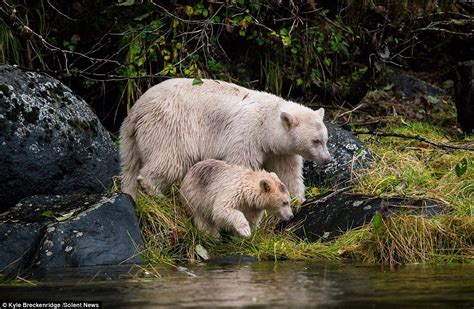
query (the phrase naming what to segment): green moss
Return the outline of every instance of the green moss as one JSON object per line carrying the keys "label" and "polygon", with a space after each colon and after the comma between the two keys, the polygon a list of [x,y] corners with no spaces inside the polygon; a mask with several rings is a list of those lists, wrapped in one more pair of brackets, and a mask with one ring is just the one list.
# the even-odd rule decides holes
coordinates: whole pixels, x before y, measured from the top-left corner
{"label": "green moss", "polygon": [[19,104],[16,104],[12,99],[13,107],[10,111],[7,112],[7,119],[12,120],[10,121],[14,122],[18,121],[20,115],[24,114],[25,112],[25,110],[23,106]]}
{"label": "green moss", "polygon": [[7,113],[7,118],[13,122],[19,121],[18,120],[21,114],[23,116],[26,122],[34,124],[38,124],[37,123],[39,119],[39,108],[37,107],[32,107],[30,112],[26,111],[23,105],[19,104],[13,100],[12,101],[13,108],[9,111]]}
{"label": "green moss", "polygon": [[39,108],[37,107],[32,107],[30,112],[24,112],[24,114],[23,115],[26,121],[33,124],[37,124],[37,123],[39,119]]}
{"label": "green moss", "polygon": [[434,125],[430,123],[424,122],[404,121],[398,125],[394,125],[391,129],[393,132],[398,133],[414,135],[418,135],[422,136],[426,138],[440,140],[438,139],[443,139],[443,131],[441,128]]}
{"label": "green moss", "polygon": [[11,92],[8,86],[9,85],[1,84],[0,85],[0,91],[3,92],[4,95],[8,97],[11,95]]}
{"label": "green moss", "polygon": [[67,120],[67,122],[72,128],[80,130],[80,131],[91,132],[94,134],[97,132],[97,120],[94,119],[90,120],[82,120],[75,118],[71,118]]}

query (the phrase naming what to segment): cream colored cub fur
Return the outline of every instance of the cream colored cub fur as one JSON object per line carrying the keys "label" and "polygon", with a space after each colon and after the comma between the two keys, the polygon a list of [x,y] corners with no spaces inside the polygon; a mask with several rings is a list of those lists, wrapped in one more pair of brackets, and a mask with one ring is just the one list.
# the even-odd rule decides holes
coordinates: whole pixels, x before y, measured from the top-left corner
{"label": "cream colored cub fur", "polygon": [[250,237],[252,228],[257,228],[265,210],[285,220],[290,220],[294,216],[289,205],[290,201],[289,192],[275,173],[269,173],[265,171],[255,171],[241,166],[231,165],[222,161],[210,159],[200,162],[190,168],[181,185],[181,194],[183,201],[192,217],[196,227],[200,230],[208,232],[217,237],[221,236],[218,231],[225,230],[232,231],[244,237]]}
{"label": "cream colored cub fur", "polygon": [[289,190],[291,194],[304,200],[304,186],[302,176],[302,157],[324,164],[332,160],[325,144],[328,138],[327,129],[323,122],[324,109],[315,111],[301,105],[268,93],[251,90],[226,82],[205,79],[201,85],[193,85],[192,79],[170,79],[150,88],[135,104],[121,126],[120,135],[120,150],[122,170],[122,190],[134,196],[139,180],[150,194],[158,194],[167,186],[182,179],[190,167],[200,161],[207,159],[219,159],[232,164],[240,165],[256,170],[262,168],[276,173]]}

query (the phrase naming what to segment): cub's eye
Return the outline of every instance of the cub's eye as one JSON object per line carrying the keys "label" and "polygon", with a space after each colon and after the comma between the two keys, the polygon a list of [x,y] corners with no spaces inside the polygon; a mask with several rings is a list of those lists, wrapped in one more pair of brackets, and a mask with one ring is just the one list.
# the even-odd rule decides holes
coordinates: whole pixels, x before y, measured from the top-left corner
{"label": "cub's eye", "polygon": [[320,140],[316,139],[313,139],[312,141],[313,145],[317,145],[320,144]]}
{"label": "cub's eye", "polygon": [[284,208],[285,207],[289,205],[289,202],[288,201],[284,201],[283,204]]}

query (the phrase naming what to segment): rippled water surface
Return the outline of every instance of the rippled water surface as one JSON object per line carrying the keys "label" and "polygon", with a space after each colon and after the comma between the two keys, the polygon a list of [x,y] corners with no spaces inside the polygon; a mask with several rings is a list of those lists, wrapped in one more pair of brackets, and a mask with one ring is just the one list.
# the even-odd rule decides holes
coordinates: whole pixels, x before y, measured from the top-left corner
{"label": "rippled water surface", "polygon": [[50,271],[41,275],[43,279],[35,286],[0,286],[0,300],[45,300],[49,301],[94,300],[102,301],[104,307],[144,308],[188,306],[211,307],[220,306],[295,307],[397,307],[401,306],[420,307],[459,307],[474,308],[474,265],[436,266],[408,266],[392,269],[375,266],[282,261],[284,262],[258,262],[233,265],[217,264],[200,264],[184,268],[161,267],[157,268],[161,278],[141,278],[143,271],[131,267],[95,268],[63,271]]}

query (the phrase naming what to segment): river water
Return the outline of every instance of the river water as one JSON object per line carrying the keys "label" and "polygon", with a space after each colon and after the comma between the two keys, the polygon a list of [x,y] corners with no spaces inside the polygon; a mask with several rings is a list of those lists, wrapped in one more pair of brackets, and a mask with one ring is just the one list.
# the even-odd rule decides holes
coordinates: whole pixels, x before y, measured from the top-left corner
{"label": "river water", "polygon": [[147,308],[189,306],[206,307],[222,306],[226,307],[241,306],[264,307],[322,307],[327,308],[338,307],[342,308],[431,307],[444,308],[457,307],[474,308],[474,265],[449,265],[437,266],[415,265],[399,267],[392,269],[386,267],[348,264],[331,264],[316,262],[277,261],[279,262],[256,262],[236,264],[208,263],[182,267],[156,267],[156,271],[161,277],[150,276],[135,267],[91,268],[64,270],[52,270],[38,275],[43,277],[35,286],[29,284],[18,286],[0,286],[0,301],[19,301],[29,300],[58,301],[102,301],[104,308]]}

